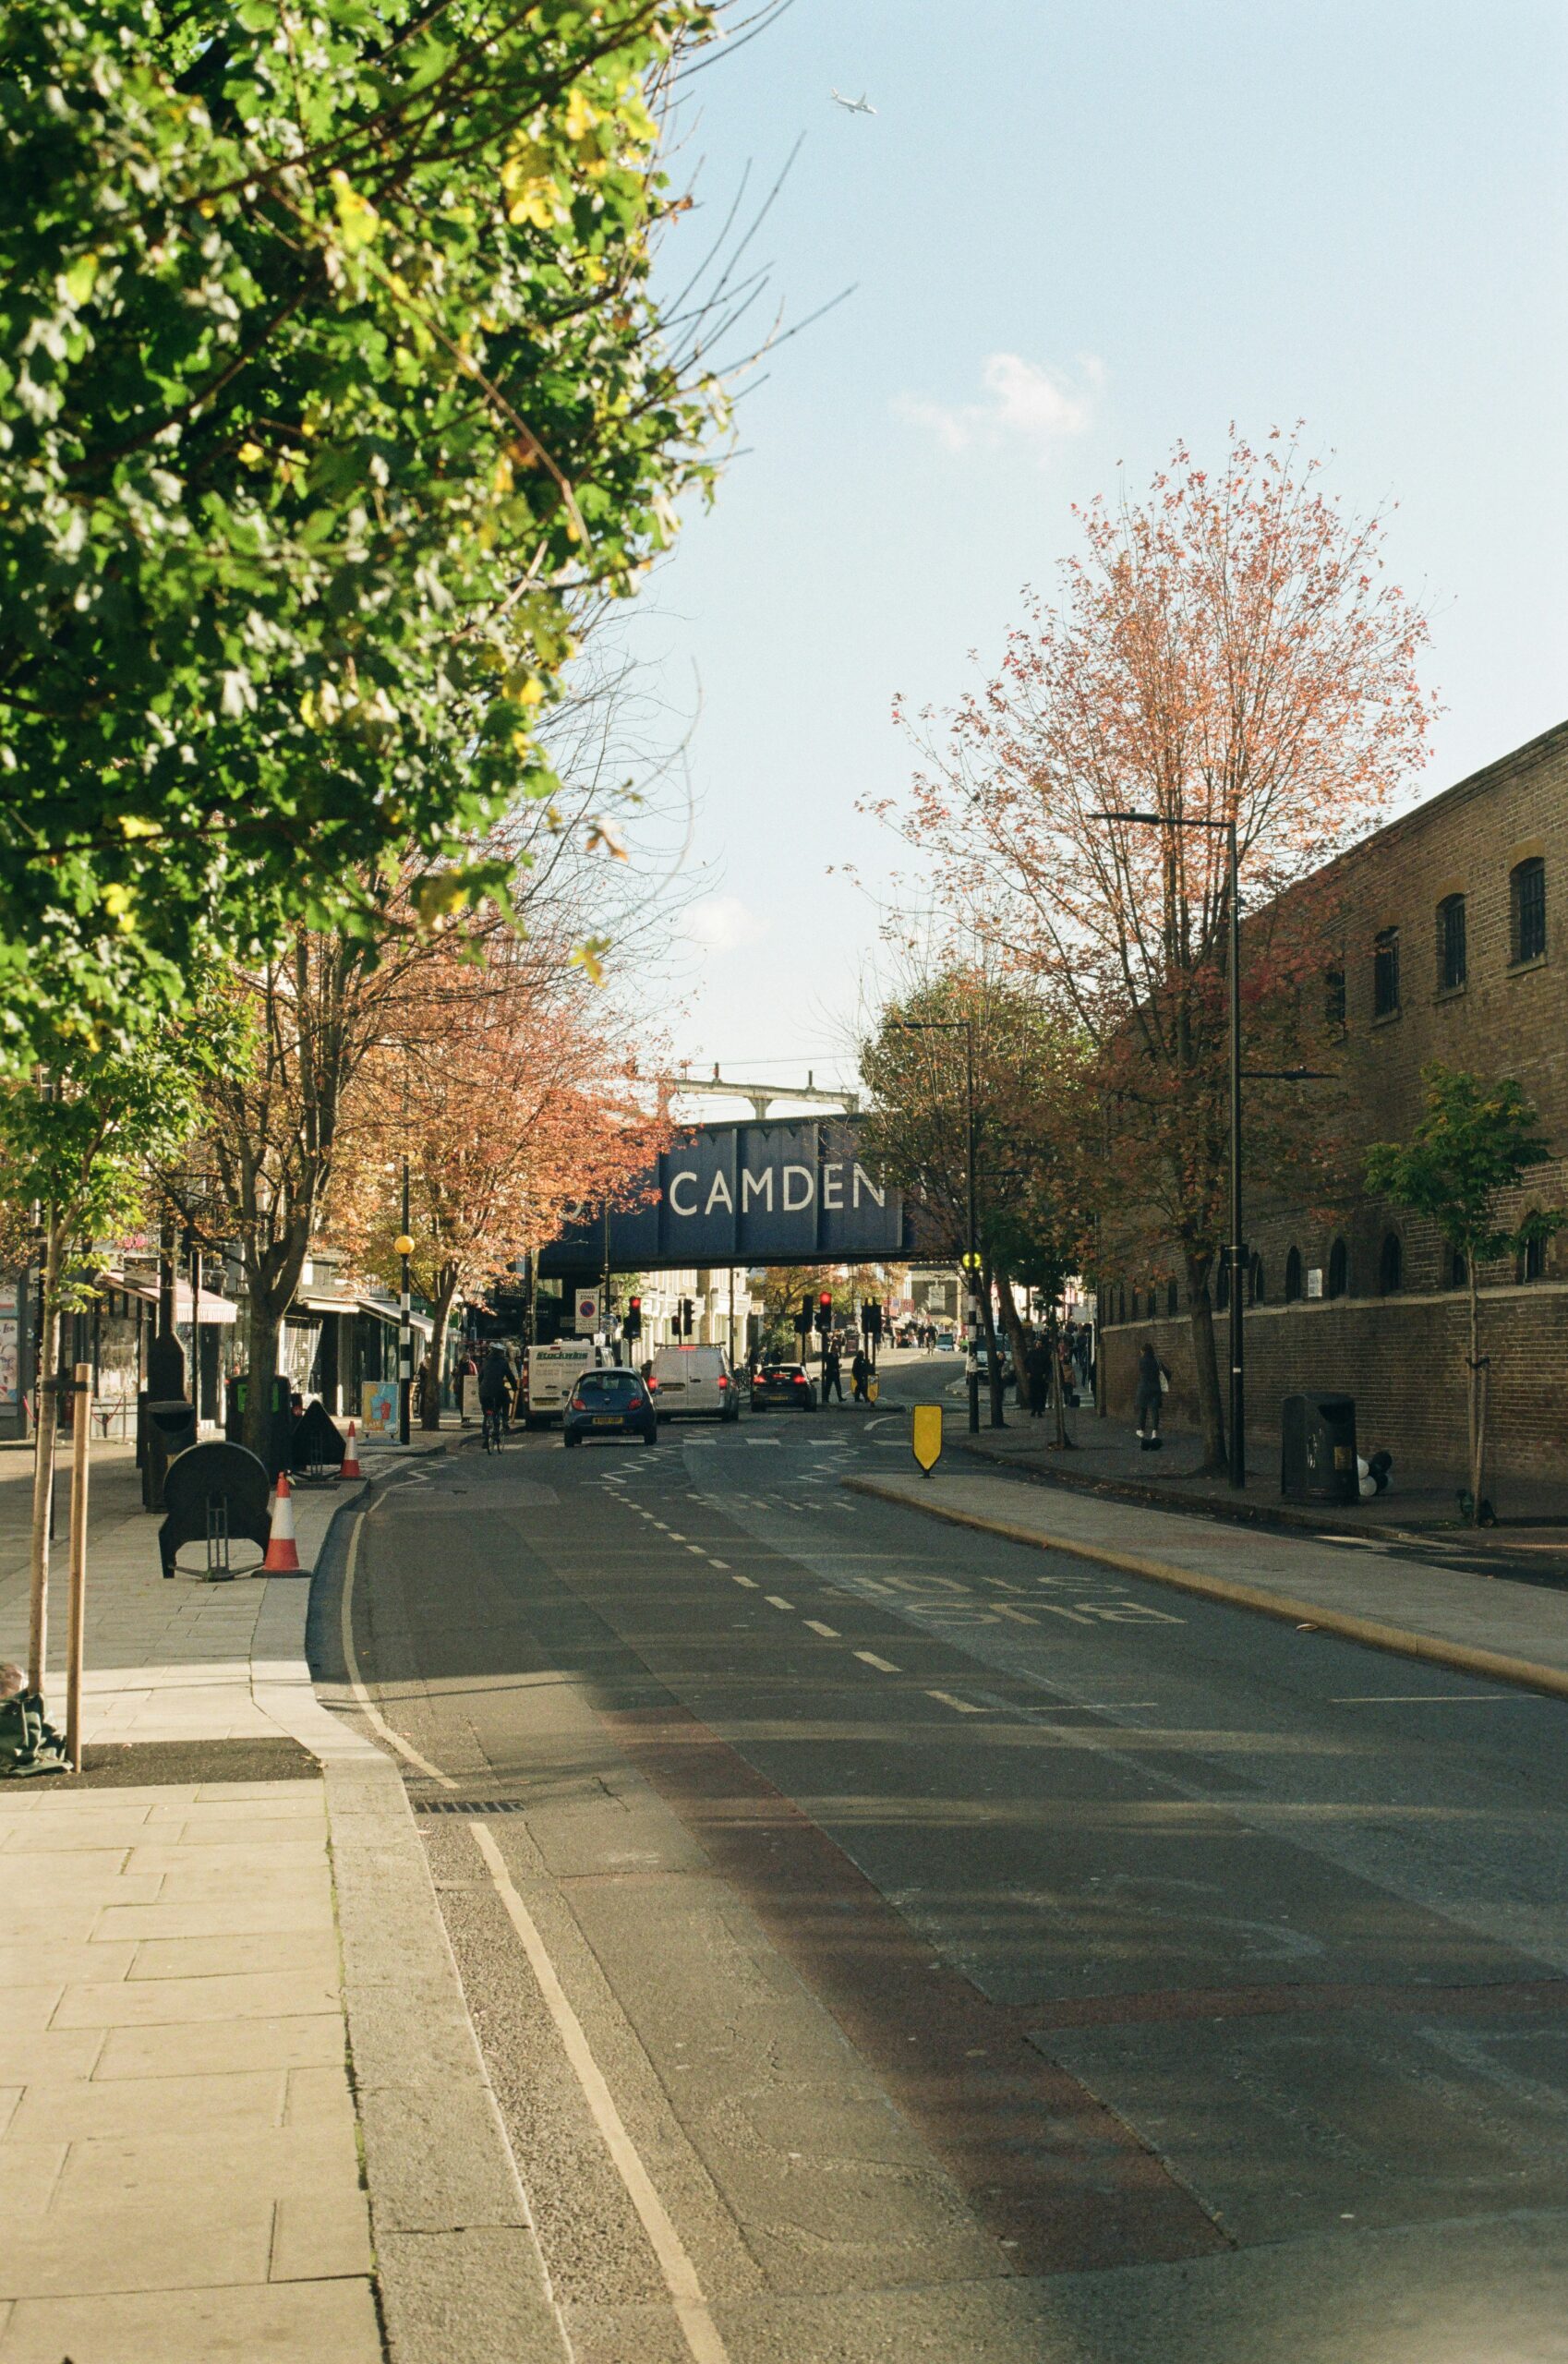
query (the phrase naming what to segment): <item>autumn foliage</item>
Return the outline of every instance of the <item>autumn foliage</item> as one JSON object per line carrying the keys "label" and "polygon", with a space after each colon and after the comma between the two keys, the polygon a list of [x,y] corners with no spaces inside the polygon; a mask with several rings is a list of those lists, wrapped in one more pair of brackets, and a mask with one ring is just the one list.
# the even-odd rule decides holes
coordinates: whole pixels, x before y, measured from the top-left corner
{"label": "autumn foliage", "polygon": [[[1056,604],[1032,595],[998,672],[949,713],[919,718],[920,765],[907,803],[879,808],[919,850],[956,933],[1058,1007],[1095,1051],[1101,1091],[1106,1230],[1150,1272],[1163,1257],[1186,1274],[1208,1457],[1218,1462],[1224,1441],[1210,1318],[1212,1275],[1225,1221],[1224,1023],[1228,914],[1224,824],[1236,824],[1242,877],[1244,1031],[1253,1064],[1288,1064],[1309,983],[1325,965],[1333,911],[1310,891],[1278,901],[1370,826],[1417,772],[1431,709],[1416,672],[1426,628],[1418,610],[1385,573],[1383,525],[1350,516],[1327,496],[1297,442],[1276,434],[1258,452],[1233,431],[1222,468],[1211,476],[1181,447],[1141,501],[1095,502],[1080,513],[1082,549],[1065,563]],[[1309,1131],[1277,1089],[1254,1112],[1270,1163],[1310,1152]]]}

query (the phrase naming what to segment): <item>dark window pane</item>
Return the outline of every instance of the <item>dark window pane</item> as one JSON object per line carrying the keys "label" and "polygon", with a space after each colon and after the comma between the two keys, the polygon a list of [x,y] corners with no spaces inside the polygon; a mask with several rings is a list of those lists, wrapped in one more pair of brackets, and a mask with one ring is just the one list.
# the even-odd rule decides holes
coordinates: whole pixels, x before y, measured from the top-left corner
{"label": "dark window pane", "polygon": [[1251,1260],[1250,1278],[1250,1296],[1253,1304],[1265,1302],[1265,1279],[1263,1263],[1260,1255],[1254,1255]]}
{"label": "dark window pane", "polygon": [[1285,1297],[1287,1302],[1298,1301],[1302,1295],[1302,1264],[1298,1249],[1293,1246],[1287,1253],[1285,1275]]}
{"label": "dark window pane", "polygon": [[1449,1282],[1451,1286],[1457,1289],[1465,1287],[1467,1284],[1467,1262],[1464,1252],[1457,1249],[1452,1252],[1449,1268]]}
{"label": "dark window pane", "polygon": [[1346,1247],[1343,1238],[1336,1238],[1331,1249],[1326,1279],[1326,1296],[1332,1299],[1346,1295],[1348,1283],[1348,1262]]}
{"label": "dark window pane", "polygon": [[1402,1286],[1402,1242],[1399,1234],[1391,1232],[1383,1239],[1380,1256],[1380,1292],[1384,1295],[1398,1294]]}
{"label": "dark window pane", "polygon": [[1324,973],[1324,1021],[1333,1030],[1343,1029],[1346,1020],[1346,986],[1345,970],[1336,966]]}
{"label": "dark window pane", "polygon": [[1167,1288],[1167,1316],[1175,1317],[1178,1311],[1178,1285],[1174,1277],[1169,1283]]}
{"label": "dark window pane", "polygon": [[1217,1310],[1224,1310],[1228,1308],[1230,1294],[1230,1275],[1228,1262],[1223,1254],[1217,1265],[1215,1290],[1215,1303]]}
{"label": "dark window pane", "polygon": [[1391,928],[1379,932],[1374,944],[1374,1015],[1381,1018],[1393,1014],[1400,1009],[1399,937],[1397,929]]}
{"label": "dark window pane", "polygon": [[1466,914],[1465,897],[1453,894],[1438,906],[1438,983],[1440,991],[1453,991],[1465,983],[1467,971],[1466,949]]}
{"label": "dark window pane", "polygon": [[1535,1237],[1526,1242],[1521,1260],[1521,1279],[1526,1282],[1532,1282],[1543,1278],[1546,1268],[1546,1241],[1539,1237]]}
{"label": "dark window pane", "polygon": [[1543,957],[1547,949],[1544,861],[1534,857],[1517,865],[1511,876],[1512,958],[1517,963]]}

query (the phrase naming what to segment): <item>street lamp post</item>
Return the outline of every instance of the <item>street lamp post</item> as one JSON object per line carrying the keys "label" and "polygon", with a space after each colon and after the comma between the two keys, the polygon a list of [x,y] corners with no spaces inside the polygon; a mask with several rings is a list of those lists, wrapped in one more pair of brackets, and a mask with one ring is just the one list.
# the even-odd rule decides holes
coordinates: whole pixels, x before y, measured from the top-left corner
{"label": "street lamp post", "polygon": [[966,1048],[966,1154],[967,1245],[964,1265],[967,1288],[966,1363],[969,1433],[980,1432],[980,1386],[978,1367],[980,1270],[977,1225],[977,1138],[973,1020],[964,1019],[919,1021],[903,1019],[894,1021],[899,1031],[963,1031]]}
{"label": "street lamp post", "polygon": [[394,1245],[401,1260],[399,1349],[399,1443],[405,1447],[411,1443],[412,1345],[410,1260],[415,1246],[410,1232],[410,1176],[408,1156],[404,1154],[402,1161],[402,1230]]}
{"label": "street lamp post", "polygon": [[1242,1236],[1241,1028],[1240,1024],[1238,849],[1235,816],[1223,821],[1142,812],[1106,811],[1090,816],[1102,821],[1224,832],[1226,843],[1228,917],[1229,1087],[1230,1104],[1229,1176],[1230,1239],[1224,1254],[1228,1275],[1230,1370],[1229,1377],[1228,1472],[1231,1488],[1243,1490],[1247,1484],[1245,1449],[1244,1246]]}

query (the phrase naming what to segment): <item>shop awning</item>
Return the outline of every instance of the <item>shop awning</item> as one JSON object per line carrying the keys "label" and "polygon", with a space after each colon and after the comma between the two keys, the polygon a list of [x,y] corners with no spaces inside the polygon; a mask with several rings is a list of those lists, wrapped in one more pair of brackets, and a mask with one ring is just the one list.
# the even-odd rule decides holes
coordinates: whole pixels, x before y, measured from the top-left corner
{"label": "shop awning", "polygon": [[[238,1311],[234,1302],[202,1289],[199,1295],[196,1318],[200,1326],[228,1326],[235,1323]],[[141,1278],[130,1278],[110,1271],[99,1275],[98,1285],[112,1288],[156,1305],[160,1297],[157,1283]],[[192,1300],[188,1282],[176,1279],[174,1294],[174,1318],[176,1326],[190,1326],[192,1320]]]}

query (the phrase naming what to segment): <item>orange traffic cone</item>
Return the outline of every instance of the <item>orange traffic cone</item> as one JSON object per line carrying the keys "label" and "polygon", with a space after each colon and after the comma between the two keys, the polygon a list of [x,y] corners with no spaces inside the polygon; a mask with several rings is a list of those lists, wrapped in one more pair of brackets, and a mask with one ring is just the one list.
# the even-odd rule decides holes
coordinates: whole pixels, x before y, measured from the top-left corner
{"label": "orange traffic cone", "polygon": [[357,1456],[356,1421],[350,1418],[346,1445],[340,1471],[340,1478],[358,1479],[363,1475]]}
{"label": "orange traffic cone", "polygon": [[269,1539],[260,1572],[271,1574],[300,1573],[301,1566],[296,1549],[291,1491],[286,1472],[280,1472],[272,1506]]}

